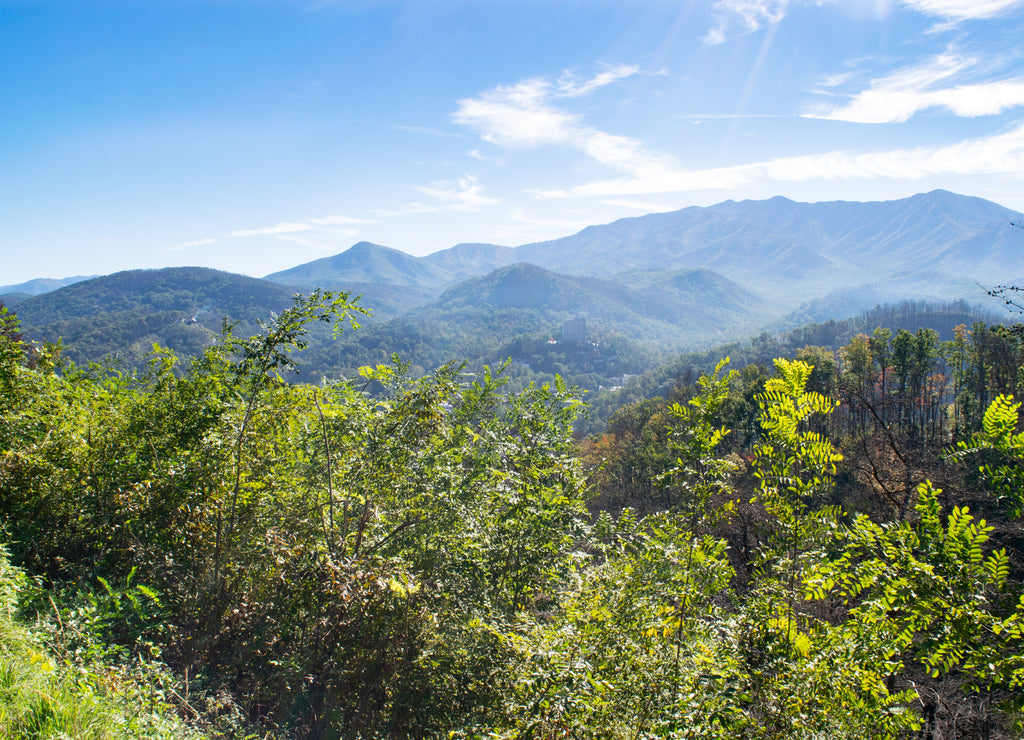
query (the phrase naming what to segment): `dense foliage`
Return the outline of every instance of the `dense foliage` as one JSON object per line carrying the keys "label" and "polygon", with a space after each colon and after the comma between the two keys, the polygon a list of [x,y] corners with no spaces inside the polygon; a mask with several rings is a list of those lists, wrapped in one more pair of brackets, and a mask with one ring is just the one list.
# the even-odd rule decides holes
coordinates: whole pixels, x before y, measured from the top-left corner
{"label": "dense foliage", "polygon": [[201,353],[216,337],[225,321],[232,322],[239,333],[257,329],[256,322],[270,310],[282,310],[291,303],[291,291],[269,282],[206,268],[182,267],[156,270],[130,270],[99,278],[84,280],[18,303],[18,315],[32,337],[41,341],[62,341],[66,358],[82,363],[112,356],[128,366],[144,366],[155,341],[183,356]]}
{"label": "dense foliage", "polygon": [[[776,357],[793,357],[806,347],[821,348],[833,356],[860,334],[871,335],[877,327],[886,327],[892,333],[904,329],[914,334],[920,329],[932,329],[942,341],[953,340],[956,326],[975,327],[998,321],[1002,318],[978,306],[972,306],[963,301],[936,303],[921,301],[904,301],[899,303],[879,305],[869,311],[841,320],[832,319],[821,323],[808,323],[798,314],[793,314],[777,326],[778,332],[763,331],[746,341],[737,341],[707,349],[678,355],[630,380],[620,389],[589,398],[593,409],[587,431],[602,431],[612,414],[627,404],[654,397],[670,395],[679,383],[692,386],[696,377],[710,372],[723,357],[730,357],[734,368],[743,370],[750,365],[761,365],[770,369]],[[873,360],[876,366],[888,359],[884,356]],[[940,369],[939,363],[933,363],[933,368]],[[835,360],[829,359],[830,369]]]}
{"label": "dense foliage", "polygon": [[[631,738],[1007,737],[1019,735],[1024,666],[1024,602],[1015,552],[1024,449],[1015,384],[998,363],[1018,361],[1018,331],[975,327],[946,356],[964,358],[951,396],[933,394],[938,340],[925,330],[853,339],[837,358],[812,347],[768,369],[719,367],[673,393],[621,409],[604,434],[578,445],[572,428],[584,405],[560,382],[509,392],[499,369],[470,374],[452,364],[416,378],[400,362],[364,368],[351,380],[314,385],[283,382],[312,325],[338,327],[357,310],[345,294],[317,293],[297,301],[248,339],[227,331],[200,353],[184,360],[158,350],[142,372],[60,365],[54,349],[27,346],[11,313],[0,312],[0,515],[14,563],[35,580],[16,602],[64,673],[129,670],[139,686],[163,687],[152,716],[171,703],[196,734],[235,737],[576,737]],[[12,737],[57,737],[61,729],[26,730],[8,724]],[[968,497],[990,512],[990,524],[967,509]]]}

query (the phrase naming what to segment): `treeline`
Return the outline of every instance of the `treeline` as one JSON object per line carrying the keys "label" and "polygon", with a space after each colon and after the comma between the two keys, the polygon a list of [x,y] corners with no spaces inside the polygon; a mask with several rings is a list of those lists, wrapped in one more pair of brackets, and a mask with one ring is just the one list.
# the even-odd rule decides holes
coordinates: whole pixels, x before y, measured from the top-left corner
{"label": "treeline", "polygon": [[613,413],[624,405],[645,399],[668,395],[676,383],[691,384],[695,378],[712,371],[721,357],[730,357],[733,368],[739,369],[751,365],[771,366],[774,359],[780,357],[793,357],[806,346],[819,347],[836,352],[859,334],[872,335],[876,328],[884,327],[894,332],[904,329],[913,333],[922,328],[935,330],[943,342],[953,339],[953,329],[960,325],[971,327],[977,323],[991,323],[999,320],[999,316],[962,300],[942,304],[923,301],[904,301],[897,304],[880,305],[863,314],[845,319],[809,324],[777,333],[764,331],[744,342],[733,342],[702,351],[685,353],[633,379],[623,389],[589,398],[593,411],[582,430],[589,433],[600,431]]}
{"label": "treeline", "polygon": [[586,343],[573,345],[560,342],[561,322],[538,310],[517,308],[466,308],[442,315],[425,314],[416,318],[402,317],[376,324],[368,331],[357,331],[335,339],[324,329],[312,332],[309,350],[301,356],[299,380],[318,383],[322,378],[353,377],[361,365],[387,363],[394,354],[409,363],[412,373],[421,375],[450,362],[465,362],[472,371],[479,372],[486,366],[498,366],[511,359],[514,364],[505,373],[515,388],[524,388],[531,382],[552,384],[557,374],[567,383],[594,393],[613,384],[624,374],[636,374],[650,367],[658,355],[616,332],[591,328]]}
{"label": "treeline", "polygon": [[[882,454],[891,458],[871,476],[894,499],[893,482],[881,483],[881,469],[899,465],[905,468],[898,498],[906,503],[924,477],[918,458],[935,459],[937,450],[981,429],[984,412],[999,394],[1024,398],[1024,324],[990,326],[976,321],[969,329],[962,324],[952,328],[950,341],[941,341],[937,329],[921,328],[916,331],[877,328],[869,335],[861,333],[835,349],[811,344],[792,349],[790,356],[813,366],[807,388],[837,400],[839,406],[824,420],[816,422],[818,430],[845,445],[849,464],[870,468]],[[646,506],[659,465],[664,465],[667,452],[663,430],[665,411],[672,403],[685,402],[697,392],[699,374],[689,369],[680,374],[665,395],[626,404],[613,412],[602,432],[595,432],[589,441],[606,455],[605,471],[617,471],[604,492],[623,505]],[[746,364],[737,374],[720,418],[731,431],[724,444],[738,454],[749,454],[760,438],[761,425],[759,397],[771,373],[771,362]],[[799,339],[821,335],[811,329],[798,332]]]}
{"label": "treeline", "polygon": [[[191,359],[157,351],[141,373],[61,365],[52,348],[33,348],[19,338],[16,318],[0,310],[0,512],[13,561],[37,583],[9,606],[42,626],[47,649],[94,694],[111,693],[125,664],[196,732],[213,737],[363,738],[384,737],[509,738],[984,738],[1020,736],[1024,677],[1024,603],[1014,542],[1024,491],[1024,435],[1017,432],[1019,407],[985,377],[990,401],[975,420],[946,430],[966,433],[958,447],[899,405],[857,438],[859,420],[828,387],[837,378],[861,378],[887,397],[924,397],[919,365],[907,364],[905,384],[877,338],[870,365],[842,351],[831,370],[797,358],[731,372],[724,366],[677,387],[675,398],[627,406],[581,450],[572,430],[584,404],[561,383],[509,392],[495,370],[468,375],[455,365],[413,378],[400,363],[363,368],[354,380],[313,385],[283,382],[312,325],[338,324],[354,309],[344,295],[317,293],[299,300],[255,337],[227,333]],[[651,454],[632,478],[650,486],[639,494],[613,478],[632,431]],[[57,737],[56,712],[43,707],[30,734],[9,723],[12,737]],[[931,347],[928,331],[890,337],[886,349]],[[132,737],[112,715],[93,737]],[[972,513],[976,502],[990,512],[988,524]],[[17,577],[0,568],[4,594]],[[972,349],[983,333],[964,334]]]}

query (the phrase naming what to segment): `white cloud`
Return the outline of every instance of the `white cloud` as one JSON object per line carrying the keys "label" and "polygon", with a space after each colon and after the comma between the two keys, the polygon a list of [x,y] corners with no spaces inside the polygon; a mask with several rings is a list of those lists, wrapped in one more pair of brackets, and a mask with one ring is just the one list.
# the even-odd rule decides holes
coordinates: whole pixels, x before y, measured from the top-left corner
{"label": "white cloud", "polygon": [[845,105],[823,104],[810,109],[804,116],[863,123],[904,122],[920,111],[932,108],[944,108],[961,117],[973,117],[997,114],[1008,108],[1024,105],[1024,78],[961,84],[951,84],[953,79],[979,64],[979,60],[953,52],[946,52],[919,66],[901,70],[871,82],[869,89],[859,92]]}
{"label": "white cloud", "polygon": [[410,186],[412,189],[429,196],[434,199],[436,203],[411,202],[398,208],[376,209],[372,213],[381,218],[388,218],[412,215],[449,213],[455,211],[465,212],[478,210],[484,206],[499,205],[499,200],[483,194],[483,188],[478,182],[476,176],[467,174],[455,181],[435,181],[425,185]]}
{"label": "white cloud", "polygon": [[838,87],[849,81],[854,76],[849,71],[844,73],[839,73],[827,76],[818,83],[821,88],[831,88]]}
{"label": "white cloud", "polygon": [[175,245],[159,251],[180,251],[188,248],[208,245],[216,243],[217,240],[213,238],[205,238],[203,239],[191,241]]}
{"label": "white cloud", "polygon": [[344,215],[329,215],[322,217],[308,219],[309,224],[320,226],[343,225],[352,225],[359,224],[376,223],[376,220],[357,218]]}
{"label": "white cloud", "polygon": [[[337,249],[337,243],[328,243],[326,244],[303,235],[289,234],[278,234],[274,238],[281,240],[322,251],[333,251]],[[353,238],[359,233],[354,230],[341,230],[336,232],[332,232],[332,236],[343,236]]]}
{"label": "white cloud", "polygon": [[492,238],[501,243],[526,243],[549,239],[555,234],[574,233],[594,223],[590,215],[581,215],[577,218],[546,218],[517,207],[509,210],[506,215],[508,220],[496,222]]}
{"label": "white cloud", "polygon": [[[226,236],[236,238],[240,237],[269,236],[281,237],[281,235],[294,234],[313,231],[323,231],[325,227],[377,223],[373,220],[353,217],[345,215],[326,215],[328,216],[309,218],[299,222],[281,222],[273,226],[254,229],[237,230],[229,232]],[[352,230],[344,230],[331,229],[331,233],[350,234]],[[316,246],[311,243],[306,246]],[[292,240],[301,243],[297,239]]]}
{"label": "white cloud", "polygon": [[317,249],[327,249],[315,241],[296,235],[280,234],[275,237],[280,240],[297,244],[301,246],[309,247]]}
{"label": "white cloud", "polygon": [[478,184],[476,176],[466,175],[455,182],[443,181],[434,182],[426,186],[413,186],[413,189],[430,196],[448,205],[448,210],[475,210],[482,206],[495,205],[501,201],[483,194],[483,188]]}
{"label": "white cloud", "polygon": [[[704,35],[703,42],[714,45],[725,42],[732,36],[756,31],[764,26],[779,22],[783,19],[794,2],[807,2],[811,0],[717,0],[713,8],[717,23]],[[917,12],[936,17],[955,23],[961,21],[990,19],[1008,15],[1024,6],[1024,0],[899,0],[901,5]],[[873,0],[874,4],[880,6],[878,12],[883,18],[887,13],[888,0]],[[819,5],[836,0],[812,0]],[[867,0],[853,0],[858,3]]]}
{"label": "white cloud", "polygon": [[966,175],[1001,174],[1024,175],[1024,123],[1020,123],[1002,133],[939,147],[929,147],[862,153],[841,150],[817,154],[779,158],[762,162],[729,167],[667,173],[656,177],[597,181],[567,190],[538,192],[538,196],[552,198],[581,197],[609,197],[733,188],[756,182],[799,182],[813,180],[881,179],[886,178],[913,180],[935,175]]}
{"label": "white cloud", "polygon": [[528,148],[547,144],[571,146],[581,150],[602,165],[638,176],[675,169],[676,165],[669,156],[646,151],[641,142],[633,138],[606,133],[582,122],[579,116],[553,106],[551,99],[559,96],[550,83],[542,79],[531,79],[512,86],[499,86],[475,98],[460,100],[453,117],[456,122],[478,130],[484,140],[511,148]]}
{"label": "white cloud", "polygon": [[632,65],[620,64],[600,73],[590,80],[581,82],[573,75],[566,73],[561,76],[558,81],[558,96],[563,97],[579,97],[619,80],[635,75],[639,72],[639,67]]}
{"label": "white cloud", "polygon": [[951,20],[989,19],[1005,15],[1016,9],[1024,7],[1024,0],[901,0],[902,4],[907,7],[922,13]]}
{"label": "white cloud", "polygon": [[726,41],[732,28],[738,24],[742,33],[757,31],[765,24],[777,23],[784,18],[791,0],[718,0],[713,8],[718,21],[716,26],[708,31],[703,39],[705,43],[716,45]]}
{"label": "white cloud", "polygon": [[499,86],[477,98],[460,100],[453,116],[456,122],[479,130],[484,140],[510,147],[527,147],[547,143],[562,143],[570,140],[578,127],[577,116],[552,108],[547,102],[551,89],[550,83],[540,79],[532,79],[510,86]]}
{"label": "white cloud", "polygon": [[268,235],[275,235],[307,231],[311,230],[313,226],[307,223],[289,222],[283,222],[274,226],[248,230],[238,230],[227,233],[228,237],[244,237]]}

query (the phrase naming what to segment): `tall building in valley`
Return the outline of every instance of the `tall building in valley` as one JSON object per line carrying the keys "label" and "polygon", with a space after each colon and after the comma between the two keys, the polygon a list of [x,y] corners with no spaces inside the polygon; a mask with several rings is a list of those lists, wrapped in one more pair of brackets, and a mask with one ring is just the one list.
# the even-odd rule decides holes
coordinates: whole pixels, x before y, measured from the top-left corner
{"label": "tall building in valley", "polygon": [[564,322],[562,326],[562,341],[566,343],[583,343],[586,338],[586,317],[578,317]]}

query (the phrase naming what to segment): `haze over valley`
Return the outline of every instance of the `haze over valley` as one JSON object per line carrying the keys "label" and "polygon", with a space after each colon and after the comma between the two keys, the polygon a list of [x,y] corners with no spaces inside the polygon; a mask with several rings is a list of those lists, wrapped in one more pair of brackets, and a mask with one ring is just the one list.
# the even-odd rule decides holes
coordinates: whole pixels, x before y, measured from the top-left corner
{"label": "haze over valley", "polygon": [[[466,243],[419,258],[379,245],[361,242],[341,253],[255,279],[198,268],[171,268],[84,279],[31,298],[17,293],[29,286],[7,286],[5,301],[15,306],[31,337],[53,341],[63,338],[71,358],[96,360],[107,354],[141,356],[154,341],[185,352],[204,346],[225,318],[253,323],[287,306],[291,294],[317,288],[347,291],[371,312],[357,333],[347,335],[347,370],[373,362],[385,336],[397,342],[385,355],[428,343],[406,358],[428,371],[436,364],[488,355],[493,362],[502,346],[516,339],[558,338],[564,321],[584,318],[592,339],[625,341],[649,362],[674,353],[741,340],[766,330],[777,331],[812,321],[847,318],[881,304],[914,301],[984,303],[986,286],[1024,281],[1024,231],[1014,226],[1021,216],[992,202],[940,190],[895,201],[868,203],[798,203],[779,197],[764,201],[727,202],[591,226],[569,237],[514,247]],[[77,344],[103,324],[123,327],[87,349]],[[633,372],[651,369],[642,362],[629,365]]]}

